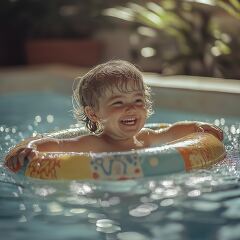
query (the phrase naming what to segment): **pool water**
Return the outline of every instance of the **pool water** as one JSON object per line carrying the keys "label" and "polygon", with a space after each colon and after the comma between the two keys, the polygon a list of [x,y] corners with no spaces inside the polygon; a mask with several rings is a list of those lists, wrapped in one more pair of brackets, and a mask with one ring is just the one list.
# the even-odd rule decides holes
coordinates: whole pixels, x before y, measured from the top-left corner
{"label": "pool water", "polygon": [[180,173],[158,177],[116,182],[98,181],[51,181],[30,179],[12,173],[3,167],[4,156],[9,148],[25,137],[36,134],[66,128],[75,124],[71,111],[71,97],[48,92],[33,92],[31,93],[16,93],[0,96],[0,189],[0,221],[1,239],[46,239],[50,240],[73,239],[139,240],[162,239],[167,240],[208,239],[233,240],[240,239],[240,156],[239,152],[240,138],[240,120],[231,117],[198,115],[163,109],[157,109],[148,122],[173,122],[183,120],[197,120],[213,122],[224,129],[228,154],[225,161],[209,169],[198,170],[188,173]]}

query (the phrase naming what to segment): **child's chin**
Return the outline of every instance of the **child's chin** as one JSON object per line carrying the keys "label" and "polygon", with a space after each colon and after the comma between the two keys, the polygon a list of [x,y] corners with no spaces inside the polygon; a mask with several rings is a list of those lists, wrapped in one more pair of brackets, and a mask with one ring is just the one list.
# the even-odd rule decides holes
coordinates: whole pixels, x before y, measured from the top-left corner
{"label": "child's chin", "polygon": [[139,128],[138,124],[137,123],[137,122],[133,124],[126,124],[120,123],[120,129],[122,129],[124,131],[137,131]]}
{"label": "child's chin", "polygon": [[132,137],[136,135],[139,131],[139,128],[135,126],[136,127],[124,127],[120,128],[124,136],[125,135],[127,137]]}

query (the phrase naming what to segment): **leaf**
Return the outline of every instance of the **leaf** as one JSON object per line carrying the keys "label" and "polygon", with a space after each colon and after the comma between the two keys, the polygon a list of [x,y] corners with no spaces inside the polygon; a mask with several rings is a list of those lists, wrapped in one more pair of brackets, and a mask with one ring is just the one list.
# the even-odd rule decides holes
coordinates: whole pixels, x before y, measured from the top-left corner
{"label": "leaf", "polygon": [[239,0],[230,0],[230,2],[236,9],[240,10],[240,4]]}
{"label": "leaf", "polygon": [[166,22],[166,25],[171,25],[175,27],[176,28],[183,29],[189,31],[191,28],[191,26],[184,20],[178,16],[178,15],[171,11],[168,11],[163,8],[159,5],[155,3],[151,2],[150,2],[146,4],[149,10],[150,10],[159,16],[162,20],[162,21]]}
{"label": "leaf", "polygon": [[227,3],[223,1],[219,1],[221,0],[217,1],[216,0],[216,4],[220,7],[222,8],[227,12],[234,17],[238,19],[240,19],[240,13],[235,10],[232,5]]}
{"label": "leaf", "polygon": [[105,16],[108,16],[117,18],[127,21],[134,21],[134,13],[131,9],[122,7],[118,7],[114,8],[110,8],[103,10],[102,14]]}

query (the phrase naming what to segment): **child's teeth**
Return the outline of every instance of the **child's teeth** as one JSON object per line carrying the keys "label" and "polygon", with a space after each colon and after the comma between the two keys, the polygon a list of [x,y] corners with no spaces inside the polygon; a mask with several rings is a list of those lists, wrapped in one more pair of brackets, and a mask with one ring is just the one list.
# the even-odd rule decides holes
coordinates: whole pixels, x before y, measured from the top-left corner
{"label": "child's teeth", "polygon": [[131,119],[122,120],[123,123],[126,124],[131,125],[135,123],[135,118],[129,118]]}

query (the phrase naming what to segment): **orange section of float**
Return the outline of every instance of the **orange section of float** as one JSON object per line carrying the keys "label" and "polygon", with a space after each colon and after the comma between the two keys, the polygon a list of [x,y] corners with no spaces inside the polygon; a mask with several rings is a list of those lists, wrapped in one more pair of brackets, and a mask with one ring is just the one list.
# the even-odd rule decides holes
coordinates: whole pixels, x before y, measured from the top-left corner
{"label": "orange section of float", "polygon": [[28,176],[35,178],[46,179],[56,179],[57,177],[57,172],[61,165],[61,160],[57,157],[50,157],[43,155],[42,155],[37,158],[32,159],[28,164],[27,168],[25,172],[25,175]]}
{"label": "orange section of float", "polygon": [[[177,147],[178,150],[182,156],[184,160],[186,172],[192,169],[196,169],[208,167],[216,163],[224,158],[226,154],[224,144],[217,139],[217,138],[210,134],[206,133],[198,133],[197,135],[195,134],[191,134],[185,137],[182,143],[184,146],[184,142],[188,142],[187,147]],[[194,138],[197,142],[197,145],[194,140]]]}

